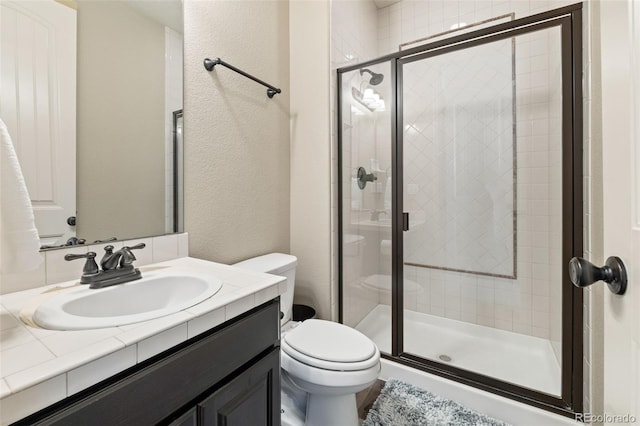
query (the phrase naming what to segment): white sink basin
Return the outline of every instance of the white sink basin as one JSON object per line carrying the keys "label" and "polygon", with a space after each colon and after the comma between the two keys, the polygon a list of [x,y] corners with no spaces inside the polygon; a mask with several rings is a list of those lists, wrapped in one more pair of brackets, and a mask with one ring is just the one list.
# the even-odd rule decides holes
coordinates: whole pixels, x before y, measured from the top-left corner
{"label": "white sink basin", "polygon": [[111,327],[149,320],[171,314],[188,308],[214,295],[222,287],[222,281],[214,277],[204,275],[161,273],[150,273],[139,280],[100,289],[90,289],[85,285],[53,296],[42,303],[35,311],[33,318],[34,322],[43,328],[61,330],[73,330]]}

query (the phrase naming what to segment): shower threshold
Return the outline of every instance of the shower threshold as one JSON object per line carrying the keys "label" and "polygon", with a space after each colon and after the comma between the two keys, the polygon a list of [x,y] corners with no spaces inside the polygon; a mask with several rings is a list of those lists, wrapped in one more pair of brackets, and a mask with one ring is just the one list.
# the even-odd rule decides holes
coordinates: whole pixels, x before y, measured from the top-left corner
{"label": "shower threshold", "polygon": [[[427,314],[404,310],[404,352],[491,377],[556,396],[561,394],[561,369],[550,341],[545,339]],[[375,342],[381,352],[391,353],[391,307],[387,305],[378,305],[355,327]]]}

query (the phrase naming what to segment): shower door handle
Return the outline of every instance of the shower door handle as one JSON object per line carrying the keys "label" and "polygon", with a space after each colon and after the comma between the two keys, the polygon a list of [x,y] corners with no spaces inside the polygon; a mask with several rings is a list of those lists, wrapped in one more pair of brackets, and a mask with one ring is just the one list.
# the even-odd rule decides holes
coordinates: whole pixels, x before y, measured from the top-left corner
{"label": "shower door handle", "polygon": [[409,213],[407,212],[403,212],[402,215],[402,231],[409,231]]}
{"label": "shower door handle", "polygon": [[571,282],[577,287],[582,288],[586,287],[598,281],[602,281],[606,282],[610,290],[615,294],[621,295],[625,293],[627,282],[627,275],[625,266],[620,258],[612,256],[607,259],[604,266],[599,268],[583,258],[573,257],[569,263],[569,273]]}

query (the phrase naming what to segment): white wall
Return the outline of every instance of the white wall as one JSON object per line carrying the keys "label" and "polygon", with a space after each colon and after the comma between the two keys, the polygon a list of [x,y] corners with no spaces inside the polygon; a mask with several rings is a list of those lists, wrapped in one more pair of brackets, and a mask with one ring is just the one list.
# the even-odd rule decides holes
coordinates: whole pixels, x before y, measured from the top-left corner
{"label": "white wall", "polygon": [[329,104],[329,1],[315,1],[293,0],[289,4],[290,46],[290,76],[291,182],[291,253],[298,257],[294,302],[310,305],[316,309],[318,317],[328,319],[332,317],[331,310],[336,290],[331,272],[331,251],[329,237],[331,231],[330,180],[331,166]]}
{"label": "white wall", "polygon": [[[227,263],[274,251],[289,253],[290,237],[289,35],[289,6],[287,2],[242,1],[205,1],[187,0],[184,4],[185,40],[184,63],[185,88],[184,121],[185,147],[185,230],[190,233],[190,253],[195,257]],[[269,100],[264,87],[226,68],[218,66],[210,73],[203,68],[204,57],[217,57],[283,90]]]}
{"label": "white wall", "polygon": [[[603,147],[602,136],[601,49],[600,1],[587,1],[585,9],[584,28],[583,32],[584,42],[584,62],[585,76],[583,104],[585,113],[584,138],[585,143],[584,188],[585,195],[584,202],[585,225],[584,234],[584,253],[586,258],[596,265],[604,265],[603,204],[603,174],[602,153]],[[608,290],[602,285],[595,285],[585,289],[583,305],[584,319],[584,347],[583,368],[584,412],[603,413],[604,399],[604,293]]]}

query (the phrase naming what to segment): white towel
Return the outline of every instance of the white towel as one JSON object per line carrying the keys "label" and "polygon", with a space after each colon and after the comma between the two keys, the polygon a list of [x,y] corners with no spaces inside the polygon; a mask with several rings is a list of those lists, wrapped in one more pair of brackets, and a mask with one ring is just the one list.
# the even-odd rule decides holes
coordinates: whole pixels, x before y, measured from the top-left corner
{"label": "white towel", "polygon": [[15,150],[5,123],[0,118],[0,272],[5,273],[23,272],[35,269],[42,263],[43,259],[39,251],[40,243],[38,232],[36,228],[32,205]]}

